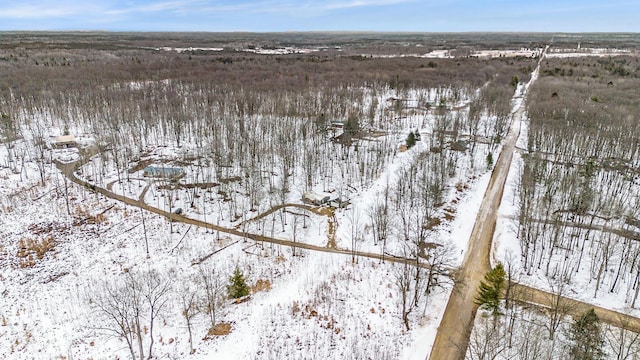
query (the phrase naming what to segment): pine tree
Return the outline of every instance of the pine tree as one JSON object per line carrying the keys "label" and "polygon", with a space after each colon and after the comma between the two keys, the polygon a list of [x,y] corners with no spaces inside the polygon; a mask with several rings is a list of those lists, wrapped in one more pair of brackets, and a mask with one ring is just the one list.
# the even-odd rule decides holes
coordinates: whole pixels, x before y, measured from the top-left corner
{"label": "pine tree", "polygon": [[511,80],[510,85],[514,87],[518,87],[517,86],[519,82],[519,81],[518,77],[514,75]]}
{"label": "pine tree", "polygon": [[356,114],[350,114],[347,119],[345,123],[343,128],[345,133],[350,136],[355,136],[360,129],[359,119],[358,118]]}
{"label": "pine tree", "polygon": [[494,316],[501,315],[500,308],[500,296],[506,284],[506,274],[502,263],[498,263],[495,268],[488,272],[485,276],[479,287],[478,294],[476,298],[476,304],[485,309],[491,311]]}
{"label": "pine tree", "polygon": [[233,275],[229,280],[229,284],[227,287],[228,294],[230,298],[235,299],[241,298],[245,296],[249,295],[250,291],[249,287],[246,282],[242,273],[237,265]]}
{"label": "pine tree", "polygon": [[598,360],[606,358],[606,353],[603,351],[604,341],[599,319],[594,309],[590,309],[572,324],[567,337],[570,342],[568,346],[569,348],[569,355],[571,359],[590,360]]}
{"label": "pine tree", "polygon": [[492,152],[490,152],[487,154],[486,161],[487,165],[487,169],[492,169],[494,161],[493,160],[493,156]]}
{"label": "pine tree", "polygon": [[416,142],[416,140],[414,132],[409,132],[409,133],[406,140],[406,144],[407,148],[410,148],[414,146]]}

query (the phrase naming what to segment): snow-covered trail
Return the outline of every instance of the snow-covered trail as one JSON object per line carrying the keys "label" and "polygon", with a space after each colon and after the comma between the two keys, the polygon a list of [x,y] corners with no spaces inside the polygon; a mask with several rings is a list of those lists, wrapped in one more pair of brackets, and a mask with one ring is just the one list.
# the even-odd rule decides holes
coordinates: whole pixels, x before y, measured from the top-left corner
{"label": "snow-covered trail", "polygon": [[549,292],[531,287],[525,284],[513,283],[512,288],[513,293],[518,295],[514,298],[520,302],[548,309],[558,305],[558,301],[568,310],[568,314],[577,317],[582,315],[590,309],[594,309],[598,317],[601,322],[618,328],[622,328],[633,332],[640,333],[640,319],[631,315],[604,308],[599,306],[562,296],[558,300],[558,296]]}
{"label": "snow-covered trail", "polygon": [[456,281],[440,324],[429,359],[448,360],[464,359],[478,306],[474,303],[478,287],[485,274],[491,269],[490,262],[490,257],[493,235],[497,218],[498,210],[518,137],[520,132],[520,123],[525,111],[525,100],[530,87],[538,77],[541,62],[548,47],[546,47],[534,71],[530,81],[516,90],[513,99],[512,122],[502,150],[497,161],[475,222],[464,261],[456,277]]}

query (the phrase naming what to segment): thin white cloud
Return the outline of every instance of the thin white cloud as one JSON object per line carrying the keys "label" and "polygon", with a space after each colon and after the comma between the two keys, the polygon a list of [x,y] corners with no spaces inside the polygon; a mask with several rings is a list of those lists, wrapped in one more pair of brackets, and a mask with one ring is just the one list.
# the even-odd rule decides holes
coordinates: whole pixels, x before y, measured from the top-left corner
{"label": "thin white cloud", "polygon": [[254,4],[245,4],[223,5],[217,5],[205,6],[197,10],[199,12],[206,12],[210,13],[217,12],[227,12],[248,11],[250,10],[256,12],[253,10],[259,10],[263,8],[259,3],[258,5]]}
{"label": "thin white cloud", "polygon": [[180,14],[231,13],[245,11],[253,13],[285,14],[291,16],[315,16],[342,9],[383,6],[411,2],[417,0],[338,0],[334,2],[312,1],[274,0],[263,0],[232,2],[228,1],[196,0],[172,0],[143,2],[138,4],[129,2],[117,5],[108,1],[100,0],[89,3],[75,0],[65,2],[55,1],[31,1],[27,0],[20,4],[4,6],[0,4],[0,19],[13,19],[20,20],[37,19],[82,18],[87,19],[94,18],[105,21],[114,16],[119,17],[133,14],[166,13]]}
{"label": "thin white cloud", "polygon": [[73,17],[82,18],[97,17],[132,14],[139,13],[160,13],[164,12],[171,13],[180,13],[197,12],[199,8],[208,2],[200,0],[185,1],[175,0],[173,1],[160,1],[131,6],[122,6],[112,5],[107,2],[99,1],[88,3],[84,1],[52,2],[28,2],[11,6],[4,6],[0,5],[0,19],[27,19],[62,18]]}
{"label": "thin white cloud", "polygon": [[170,12],[177,13],[196,12],[199,7],[203,5],[204,2],[195,0],[196,1],[168,1],[152,2],[141,5],[107,10],[106,13],[118,15],[134,13]]}
{"label": "thin white cloud", "polygon": [[79,15],[86,11],[86,8],[81,8],[76,5],[68,5],[64,6],[47,4],[43,5],[37,5],[21,4],[7,8],[0,8],[0,18],[9,19],[33,19],[54,18],[58,18]]}
{"label": "thin white cloud", "polygon": [[[344,9],[382,6],[414,2],[419,0],[342,0],[331,2],[312,0],[307,1],[293,0],[256,0],[248,2],[242,2],[232,5],[215,5],[201,8],[201,12],[220,12],[247,11],[253,13],[276,14],[282,14],[297,17],[317,17],[333,11]],[[450,0],[440,0],[444,2]]]}
{"label": "thin white cloud", "polygon": [[361,7],[371,7],[380,6],[393,5],[403,3],[412,2],[412,0],[354,0],[350,1],[340,2],[334,3],[330,3],[326,5],[326,9],[332,10]]}

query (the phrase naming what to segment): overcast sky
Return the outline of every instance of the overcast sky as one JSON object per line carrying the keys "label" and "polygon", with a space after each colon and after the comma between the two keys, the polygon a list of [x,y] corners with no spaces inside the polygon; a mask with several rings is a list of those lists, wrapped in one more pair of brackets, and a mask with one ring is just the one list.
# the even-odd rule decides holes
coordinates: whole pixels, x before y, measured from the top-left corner
{"label": "overcast sky", "polygon": [[97,30],[120,31],[252,31],[408,31],[431,32],[493,31],[588,32],[640,32],[640,1],[610,0],[431,0],[183,0],[0,0],[0,30]]}

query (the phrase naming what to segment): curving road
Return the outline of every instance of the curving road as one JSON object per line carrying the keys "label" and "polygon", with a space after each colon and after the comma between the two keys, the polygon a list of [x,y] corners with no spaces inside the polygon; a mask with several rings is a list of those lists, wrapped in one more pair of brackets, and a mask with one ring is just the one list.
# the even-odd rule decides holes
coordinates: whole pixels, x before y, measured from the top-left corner
{"label": "curving road", "polygon": [[[249,239],[256,241],[322,252],[349,255],[374,259],[423,267],[428,268],[427,264],[419,262],[411,258],[396,257],[386,254],[384,255],[359,251],[354,252],[349,249],[340,249],[333,247],[323,247],[289,240],[274,238],[246,232],[233,228],[228,228],[219,226],[182,215],[174,214],[158,208],[149,205],[144,202],[142,197],[134,199],[121,195],[115,193],[105,188],[100,187],[78,178],[75,174],[75,170],[88,162],[90,157],[100,152],[95,148],[89,148],[84,151],[80,160],[72,163],[63,163],[56,161],[54,162],[63,175],[73,182],[87,189],[123,203],[140,208],[165,217],[171,221],[194,225]],[[192,261],[192,264],[200,263],[211,255],[208,255],[200,259]],[[331,216],[316,208],[313,212],[331,217]],[[308,206],[296,204],[295,206],[301,208],[308,209]],[[292,206],[288,204],[282,206]]]}

